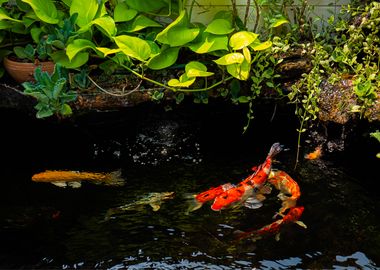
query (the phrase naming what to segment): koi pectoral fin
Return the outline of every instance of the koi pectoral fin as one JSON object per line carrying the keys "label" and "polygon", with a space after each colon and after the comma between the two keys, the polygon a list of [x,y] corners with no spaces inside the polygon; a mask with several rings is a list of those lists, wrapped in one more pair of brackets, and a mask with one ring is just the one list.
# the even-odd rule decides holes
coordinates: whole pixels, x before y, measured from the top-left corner
{"label": "koi pectoral fin", "polygon": [[249,198],[244,202],[244,206],[250,209],[256,209],[260,208],[263,204],[260,199],[259,201],[257,198],[251,198],[253,197]]}
{"label": "koi pectoral fin", "polygon": [[306,229],[307,229],[307,226],[304,222],[300,221],[296,221],[295,223],[300,226]]}
{"label": "koi pectoral fin", "polygon": [[49,182],[55,186],[62,188],[66,188],[67,186],[66,182],[58,181]]}

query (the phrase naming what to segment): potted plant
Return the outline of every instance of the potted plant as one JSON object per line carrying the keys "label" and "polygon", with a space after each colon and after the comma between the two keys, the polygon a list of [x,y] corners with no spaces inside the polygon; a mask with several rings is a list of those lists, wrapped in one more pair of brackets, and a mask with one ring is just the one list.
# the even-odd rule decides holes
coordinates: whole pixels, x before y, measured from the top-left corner
{"label": "potted plant", "polygon": [[16,46],[13,50],[14,54],[8,56],[4,58],[4,67],[10,76],[17,82],[22,83],[28,81],[34,81],[34,77],[33,75],[36,68],[40,66],[42,70],[47,72],[51,74],[54,69],[54,62],[48,60],[48,53],[46,47],[44,43],[39,43],[36,48],[33,45],[29,44],[24,47]]}

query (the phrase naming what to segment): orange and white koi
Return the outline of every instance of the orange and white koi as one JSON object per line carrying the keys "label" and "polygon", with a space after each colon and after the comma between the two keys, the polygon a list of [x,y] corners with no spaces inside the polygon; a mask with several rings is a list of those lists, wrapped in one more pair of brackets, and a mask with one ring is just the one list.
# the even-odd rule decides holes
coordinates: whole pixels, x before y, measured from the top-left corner
{"label": "orange and white koi", "polygon": [[212,210],[217,211],[230,207],[234,206],[237,203],[242,203],[246,201],[252,194],[253,196],[253,188],[250,184],[244,183],[240,183],[235,187],[231,188],[227,190],[215,198],[215,199],[211,207]]}
{"label": "orange and white koi", "polygon": [[92,182],[98,184],[102,184],[110,186],[123,186],[125,183],[124,179],[121,176],[121,172],[120,170],[109,173],[82,172],[81,172],[75,171],[46,170],[46,171],[32,175],[32,181],[37,182],[47,182],[55,185],[59,187],[65,187],[69,186],[75,188],[81,187],[81,182],[84,181]]}
{"label": "orange and white koi", "polygon": [[299,220],[304,210],[303,206],[296,207],[290,208],[288,213],[281,219],[275,221],[259,229],[245,232],[241,231],[236,231],[235,234],[238,240],[249,238],[255,241],[261,238],[266,235],[271,235],[276,234],[276,239],[278,242],[280,235],[280,230],[283,225],[291,223],[295,223],[304,228],[308,228],[303,222]]}
{"label": "orange and white koi", "polygon": [[260,165],[256,167],[251,168],[256,171],[250,176],[243,180],[243,183],[248,183],[254,187],[254,188],[258,188],[262,186],[265,182],[267,180],[268,176],[271,171],[273,159],[276,155],[282,151],[283,149],[282,145],[279,143],[274,143],[271,147],[271,148],[267,156],[265,161]]}
{"label": "orange and white koi", "polygon": [[297,182],[290,177],[286,172],[282,171],[278,171],[272,170],[268,178],[268,182],[273,185],[276,189],[280,191],[278,197],[282,202],[282,206],[277,214],[283,214],[286,210],[295,206],[297,201],[301,195],[300,188]]}
{"label": "orange and white koi", "polygon": [[[258,167],[254,173],[241,182],[235,187],[227,190],[216,197],[211,207],[212,210],[217,211],[236,205],[236,203],[243,204],[251,196],[255,196],[262,187],[266,181],[271,170],[273,157],[283,150],[282,146],[278,143],[274,143],[271,148],[267,156],[265,161]],[[259,204],[262,198],[260,200],[256,200]],[[257,207],[250,207],[253,208],[259,208]],[[250,204],[252,205],[252,201]]]}
{"label": "orange and white koi", "polygon": [[305,155],[305,159],[312,160],[320,158],[322,155],[322,146],[320,145],[316,147],[314,151]]}

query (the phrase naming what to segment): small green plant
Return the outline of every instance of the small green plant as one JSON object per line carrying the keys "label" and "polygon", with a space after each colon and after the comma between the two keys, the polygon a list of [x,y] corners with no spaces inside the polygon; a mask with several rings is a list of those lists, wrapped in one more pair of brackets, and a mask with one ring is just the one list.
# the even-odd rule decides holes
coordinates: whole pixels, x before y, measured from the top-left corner
{"label": "small green plant", "polygon": [[51,116],[55,114],[60,117],[67,116],[72,114],[72,109],[68,103],[75,100],[77,96],[76,92],[68,89],[67,78],[67,71],[60,66],[56,64],[53,74],[49,75],[49,73],[42,71],[40,67],[36,68],[34,75],[36,82],[27,82],[23,83],[24,90],[24,94],[32,96],[37,99],[38,104],[34,107],[37,111],[36,118],[43,118]]}
{"label": "small green plant", "polygon": [[47,60],[48,56],[49,50],[44,42],[40,42],[36,47],[30,44],[29,44],[24,47],[19,46],[15,46],[13,50],[16,56],[21,60],[26,60],[33,63],[37,61],[43,61]]}
{"label": "small green plant", "polygon": [[[379,144],[380,142],[380,131],[376,130],[375,132],[371,133],[370,132],[370,136],[378,140]],[[380,158],[380,153],[377,153],[376,157],[379,158]]]}

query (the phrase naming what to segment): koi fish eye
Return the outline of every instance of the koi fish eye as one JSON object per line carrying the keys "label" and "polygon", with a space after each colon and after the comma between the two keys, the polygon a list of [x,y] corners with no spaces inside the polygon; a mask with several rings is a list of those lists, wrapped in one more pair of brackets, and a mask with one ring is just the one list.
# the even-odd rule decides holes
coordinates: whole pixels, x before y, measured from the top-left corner
{"label": "koi fish eye", "polygon": [[226,200],[228,197],[228,195],[224,195],[222,198]]}

